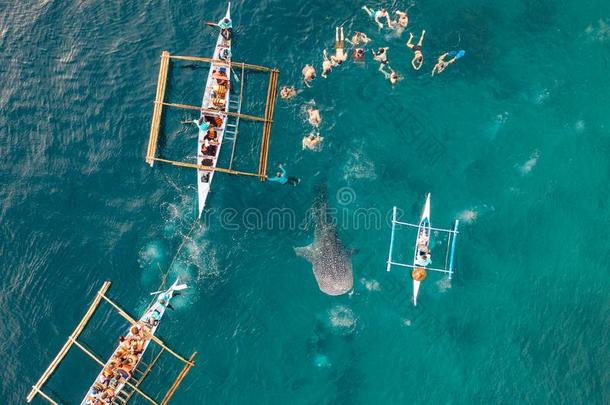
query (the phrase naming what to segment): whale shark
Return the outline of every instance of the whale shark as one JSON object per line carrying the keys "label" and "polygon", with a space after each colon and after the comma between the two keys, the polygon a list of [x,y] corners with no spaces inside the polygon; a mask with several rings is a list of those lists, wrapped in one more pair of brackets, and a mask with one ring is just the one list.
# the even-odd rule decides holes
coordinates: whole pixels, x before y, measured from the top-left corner
{"label": "whale shark", "polygon": [[351,258],[351,252],[344,247],[338,237],[336,227],[328,214],[328,203],[325,193],[314,203],[312,208],[315,220],[314,242],[307,246],[294,248],[296,254],[312,263],[314,275],[320,290],[326,294],[333,296],[341,295],[349,292],[353,287],[353,278]]}

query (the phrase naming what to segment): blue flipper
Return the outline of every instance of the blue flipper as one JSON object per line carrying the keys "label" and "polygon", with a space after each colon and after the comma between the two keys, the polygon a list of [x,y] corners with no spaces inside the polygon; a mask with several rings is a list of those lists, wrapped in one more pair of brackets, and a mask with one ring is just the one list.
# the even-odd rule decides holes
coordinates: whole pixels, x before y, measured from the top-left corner
{"label": "blue flipper", "polygon": [[460,50],[455,56],[455,59],[459,59],[465,55],[465,51],[464,50]]}

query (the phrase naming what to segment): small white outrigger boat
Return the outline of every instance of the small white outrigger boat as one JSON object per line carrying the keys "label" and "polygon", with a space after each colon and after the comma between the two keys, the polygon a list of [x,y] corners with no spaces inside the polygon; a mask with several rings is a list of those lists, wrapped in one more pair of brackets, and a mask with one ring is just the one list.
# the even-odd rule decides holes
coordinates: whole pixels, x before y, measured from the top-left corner
{"label": "small white outrigger boat", "polygon": [[137,326],[131,325],[121,344],[116,349],[88,391],[80,405],[91,405],[104,404],[108,400],[113,403],[125,386],[127,381],[132,378],[132,371],[137,368],[164,314],[176,292],[187,288],[186,284],[182,284],[177,280],[169,289],[153,293],[158,295],[154,303],[148,308],[140,319]]}
{"label": "small white outrigger boat", "polygon": [[[220,30],[205,87],[202,103],[202,112],[198,124],[199,128],[197,148],[197,165],[216,167],[223,139],[227,128],[227,112],[229,111],[231,88],[231,15],[229,1],[225,17],[217,24]],[[198,198],[198,217],[200,217],[204,209],[215,171],[197,170]]]}
{"label": "small white outrigger boat", "polygon": [[[431,227],[430,216],[430,194],[428,194],[422,212],[419,223],[415,224],[397,221],[397,208],[393,207],[391,238],[387,266],[387,271],[390,271],[393,265],[412,269],[411,273],[413,282],[413,304],[417,307],[417,299],[419,294],[421,282],[425,280],[428,270],[446,274],[449,279],[452,279],[455,250],[459,221],[455,221],[453,230],[434,228]],[[392,257],[395,233],[396,224],[418,228],[412,264],[406,264],[393,261]],[[444,268],[439,268],[428,267],[432,264],[432,258],[430,246],[432,231],[449,234],[447,245],[447,253]]]}

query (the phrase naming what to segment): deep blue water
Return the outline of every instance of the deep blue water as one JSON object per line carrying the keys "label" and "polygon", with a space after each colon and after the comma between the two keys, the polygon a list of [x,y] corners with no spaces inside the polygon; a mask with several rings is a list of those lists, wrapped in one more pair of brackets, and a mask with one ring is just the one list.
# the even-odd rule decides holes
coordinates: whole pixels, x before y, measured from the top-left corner
{"label": "deep blue water", "polygon": [[[174,397],[174,403],[505,403],[610,404],[609,200],[610,154],[610,2],[600,1],[515,0],[498,4],[473,0],[397,3],[396,8],[410,7],[410,31],[427,30],[423,71],[414,73],[403,37],[377,31],[356,2],[234,1],[235,60],[280,68],[280,84],[296,84],[300,94],[291,101],[278,100],[270,147],[270,166],[283,161],[289,173],[303,180],[296,188],[217,174],[204,221],[193,226],[196,208],[195,173],[185,169],[144,164],[161,51],[209,57],[217,34],[201,23],[224,15],[223,1],[91,2],[35,1],[0,3],[0,269],[0,397],[3,403],[23,403],[30,388],[70,334],[105,279],[113,282],[109,295],[135,316],[141,314],[169,268],[169,278],[179,275],[191,285],[159,327],[159,335],[183,355],[198,350],[197,363]],[[432,192],[432,225],[446,228],[458,217],[462,222],[453,282],[432,274],[423,286],[417,309],[410,304],[410,276],[404,271],[385,272],[389,232],[387,217],[393,205],[401,207],[405,220],[416,221],[426,193]],[[293,247],[312,243],[313,230],[306,214],[321,188],[326,188],[344,244],[354,250],[354,293],[334,298],[320,294],[308,263],[294,255]],[[300,82],[301,67],[310,62],[320,69],[322,48],[332,49],[335,26],[343,24],[346,31],[365,30],[375,46],[390,45],[390,63],[405,78],[392,88],[370,60],[363,66],[348,63],[306,89]],[[78,403],[100,369],[74,349],[48,383],[48,392],[68,403]],[[189,111],[168,110],[158,153],[168,157],[193,159],[196,133],[179,121],[193,117]],[[167,100],[198,105],[207,71],[203,65],[172,64]],[[127,323],[103,305],[81,339],[105,359]],[[237,167],[252,170],[258,159],[259,125],[244,122],[238,145]],[[301,138],[311,130],[304,112],[313,99],[322,112],[324,148],[320,153],[301,151]],[[244,112],[262,114],[266,85],[264,74],[247,74]],[[181,365],[165,356],[143,388],[158,396]],[[462,47],[468,54],[436,79],[428,77],[436,54]],[[397,236],[398,255],[407,260],[415,236],[405,230]]]}

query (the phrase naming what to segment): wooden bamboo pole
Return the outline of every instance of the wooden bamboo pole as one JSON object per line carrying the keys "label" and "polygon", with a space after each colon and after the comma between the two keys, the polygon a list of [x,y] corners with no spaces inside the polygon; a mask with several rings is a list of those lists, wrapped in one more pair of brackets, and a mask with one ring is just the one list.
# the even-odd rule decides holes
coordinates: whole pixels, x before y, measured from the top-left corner
{"label": "wooden bamboo pole", "polygon": [[268,122],[270,121],[266,118],[245,114],[237,113],[229,111],[228,112],[216,110],[208,109],[201,108],[200,106],[196,106],[178,103],[167,103],[163,102],[162,105],[165,106],[200,111],[204,113],[216,114],[219,113],[230,116],[237,117],[249,120],[260,122]]}
{"label": "wooden bamboo pole", "polygon": [[29,393],[27,397],[27,402],[31,402],[36,395],[36,394],[41,392],[41,388],[50,377],[65,356],[75,340],[81,333],[99,305],[104,294],[111,285],[111,281],[105,281],[87,311],[75,329],[58,353]]}
{"label": "wooden bamboo pole", "polygon": [[166,163],[176,166],[181,167],[190,168],[207,171],[215,171],[229,174],[256,177],[260,177],[260,175],[256,173],[252,173],[227,169],[210,166],[207,166],[190,163],[174,161],[166,159],[160,158],[154,158],[154,160],[159,162]]}
{"label": "wooden bamboo pole", "polygon": [[162,113],[163,102],[166,88],[169,66],[170,54],[166,51],[162,51],[161,60],[157,85],[157,88],[149,138],[149,142],[146,159],[147,163],[152,167],[154,163],[153,157],[155,156]]}
{"label": "wooden bamboo pole", "polygon": [[[102,298],[112,306],[113,306],[118,313],[120,315],[133,325],[138,325],[138,322],[128,314],[120,307],[111,300],[106,296],[102,294]],[[164,344],[164,342],[154,335],[150,335],[151,339],[164,349],[170,353],[175,357],[180,360],[186,363],[190,363],[185,358],[175,352]]]}
{"label": "wooden bamboo pole", "polygon": [[35,390],[37,394],[38,394],[48,401],[50,403],[54,405],[59,405],[58,403],[45,393],[41,390],[38,389],[34,387],[33,390]]}
{"label": "wooden bamboo pole", "polygon": [[250,70],[254,70],[264,72],[268,72],[272,70],[272,68],[240,62],[231,62],[231,64],[219,59],[215,59],[203,57],[173,55],[169,57],[173,59],[192,61],[198,61],[202,62],[213,63],[216,65],[228,67],[233,66],[238,66]]}
{"label": "wooden bamboo pole", "polygon": [[162,400],[160,405],[166,405],[171,398],[172,397],[186,375],[190,370],[190,369],[194,364],[194,359],[197,353],[198,352],[194,352],[189,359],[189,363],[186,364]]}
{"label": "wooden bamboo pole", "polygon": [[[86,354],[96,362],[103,367],[105,367],[105,363],[98,358],[88,349],[78,341],[74,340],[74,344],[77,346]],[[158,405],[158,403],[148,395],[142,391],[136,386],[128,381],[129,380],[124,380],[125,384],[133,389],[137,392],[144,398],[154,405]]]}
{"label": "wooden bamboo pole", "polygon": [[271,130],[271,123],[274,111],[276,98],[278,72],[275,68],[270,74],[266,103],[265,114],[265,118],[270,121],[265,123],[263,130],[260,158],[259,159],[259,176],[262,182],[266,177],[268,157],[268,152]]}

